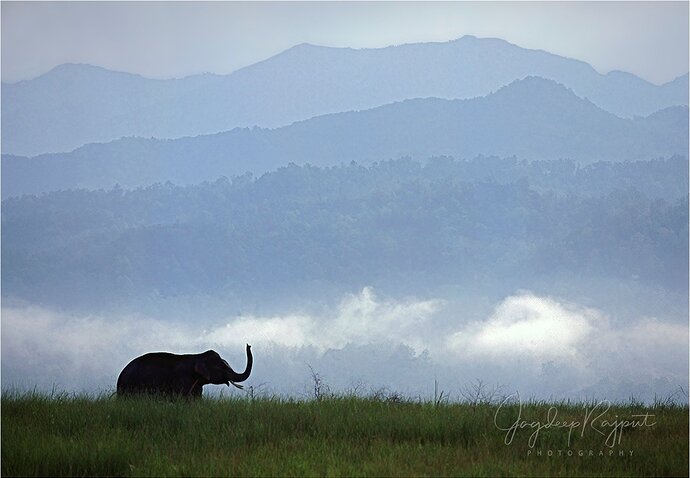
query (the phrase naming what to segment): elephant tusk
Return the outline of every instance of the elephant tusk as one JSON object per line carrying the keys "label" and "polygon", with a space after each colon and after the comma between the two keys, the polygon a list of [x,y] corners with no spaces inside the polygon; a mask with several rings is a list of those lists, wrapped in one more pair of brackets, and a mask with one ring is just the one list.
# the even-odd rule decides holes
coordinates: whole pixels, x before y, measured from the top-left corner
{"label": "elephant tusk", "polygon": [[243,390],[243,386],[241,385],[239,385],[233,382],[229,382],[233,384],[232,385],[238,388],[239,389]]}

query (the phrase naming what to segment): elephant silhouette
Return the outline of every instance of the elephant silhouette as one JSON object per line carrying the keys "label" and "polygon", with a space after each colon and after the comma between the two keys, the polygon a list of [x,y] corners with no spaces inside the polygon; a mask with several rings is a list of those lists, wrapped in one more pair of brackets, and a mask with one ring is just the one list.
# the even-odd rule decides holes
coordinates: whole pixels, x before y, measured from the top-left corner
{"label": "elephant silhouette", "polygon": [[253,357],[251,351],[251,347],[248,343],[246,347],[247,362],[244,372],[240,373],[235,372],[225,360],[216,352],[211,350],[198,354],[184,354],[180,355],[166,352],[153,352],[135,358],[124,367],[117,380],[117,396],[143,394],[170,396],[201,397],[203,386],[207,384],[232,384],[238,388],[243,389],[238,383],[247,380],[251,372],[253,364]]}

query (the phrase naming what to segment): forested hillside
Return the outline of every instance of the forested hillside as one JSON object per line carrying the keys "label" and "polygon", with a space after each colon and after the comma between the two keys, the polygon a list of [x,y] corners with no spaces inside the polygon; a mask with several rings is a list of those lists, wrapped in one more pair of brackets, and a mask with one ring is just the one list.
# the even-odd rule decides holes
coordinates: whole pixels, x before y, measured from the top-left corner
{"label": "forested hillside", "polygon": [[3,296],[66,307],[113,303],[155,296],[252,294],[267,295],[283,291],[325,287],[359,287],[370,285],[398,291],[398,284],[426,291],[445,284],[467,284],[477,281],[497,282],[520,289],[543,277],[586,276],[638,281],[674,290],[687,289],[688,229],[687,160],[683,158],[619,164],[603,163],[582,167],[571,161],[526,162],[514,159],[480,158],[470,161],[436,158],[423,163],[407,159],[380,162],[368,167],[355,164],[329,168],[290,165],[257,178],[247,175],[182,187],[168,183],[132,190],[73,190],[6,200],[2,207]]}

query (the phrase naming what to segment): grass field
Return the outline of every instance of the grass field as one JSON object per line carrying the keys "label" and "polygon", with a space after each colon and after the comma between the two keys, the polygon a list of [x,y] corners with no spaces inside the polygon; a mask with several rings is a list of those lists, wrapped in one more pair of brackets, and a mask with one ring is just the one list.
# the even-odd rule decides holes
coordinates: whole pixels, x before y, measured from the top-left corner
{"label": "grass field", "polygon": [[[688,406],[662,403],[649,407],[634,403],[612,406],[607,412],[605,404],[529,403],[484,404],[400,401],[397,397],[331,397],[318,400],[254,399],[205,399],[194,401],[30,394],[4,393],[1,400],[2,422],[2,476],[688,476]],[[513,437],[509,427],[517,422]]]}

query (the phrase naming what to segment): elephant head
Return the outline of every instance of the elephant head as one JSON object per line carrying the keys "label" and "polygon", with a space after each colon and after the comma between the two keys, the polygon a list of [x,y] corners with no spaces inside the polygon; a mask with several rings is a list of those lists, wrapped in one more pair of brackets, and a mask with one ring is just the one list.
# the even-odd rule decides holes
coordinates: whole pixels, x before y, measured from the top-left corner
{"label": "elephant head", "polygon": [[242,373],[236,373],[225,360],[221,358],[217,352],[210,350],[198,355],[194,365],[194,371],[201,379],[201,383],[209,384],[225,384],[229,386],[231,383],[236,387],[241,389],[244,388],[236,383],[247,380],[251,372],[253,364],[253,357],[251,351],[251,346],[247,344],[246,348],[247,362],[245,369]]}

